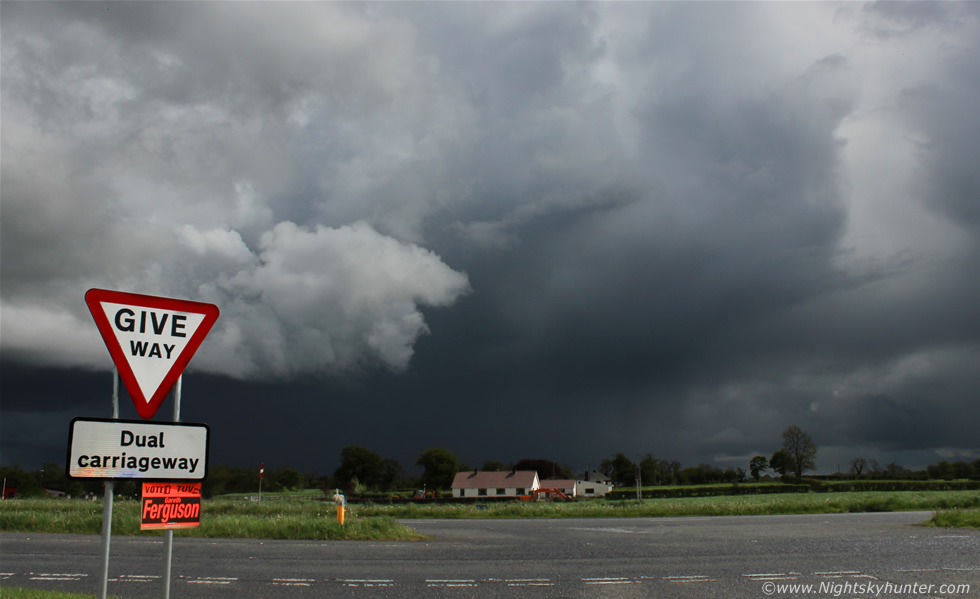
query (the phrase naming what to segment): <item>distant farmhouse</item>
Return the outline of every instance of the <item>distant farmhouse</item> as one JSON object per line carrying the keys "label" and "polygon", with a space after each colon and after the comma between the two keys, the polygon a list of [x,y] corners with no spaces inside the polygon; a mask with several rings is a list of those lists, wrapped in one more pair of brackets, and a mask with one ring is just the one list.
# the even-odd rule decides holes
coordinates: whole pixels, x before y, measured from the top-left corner
{"label": "distant farmhouse", "polygon": [[475,471],[458,472],[455,476],[452,486],[453,497],[459,498],[504,497],[518,497],[529,494],[538,489],[541,485],[536,471]]}
{"label": "distant farmhouse", "polygon": [[575,480],[575,496],[596,497],[602,497],[612,490],[614,486],[610,478],[594,470],[584,472],[579,480]]}
{"label": "distant farmhouse", "polygon": [[590,481],[589,472],[579,480],[540,480],[536,471],[481,471],[476,470],[457,473],[452,484],[453,498],[459,498],[518,497],[530,495],[539,489],[557,489],[569,497],[601,497],[614,488],[608,479],[600,480],[596,476]]}

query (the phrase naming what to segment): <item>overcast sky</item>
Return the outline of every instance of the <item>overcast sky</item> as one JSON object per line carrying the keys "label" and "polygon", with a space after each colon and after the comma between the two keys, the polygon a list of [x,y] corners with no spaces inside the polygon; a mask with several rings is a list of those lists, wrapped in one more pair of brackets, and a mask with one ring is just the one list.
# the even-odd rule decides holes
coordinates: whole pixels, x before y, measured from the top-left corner
{"label": "overcast sky", "polygon": [[[689,465],[747,466],[750,457],[779,449],[783,429],[797,423],[819,444],[818,471],[833,472],[858,456],[907,467],[980,458],[980,17],[980,3],[633,2],[629,3],[4,2],[1,6],[2,177],[0,323],[2,461],[31,467],[64,459],[71,417],[109,417],[112,362],[84,301],[86,289],[101,288],[215,303],[222,315],[184,375],[181,419],[212,426],[211,463],[334,472],[342,446],[360,444],[413,470],[418,452],[437,445],[478,466],[485,460],[551,459],[580,471],[620,451],[635,461],[645,452]],[[124,395],[122,417],[139,417]],[[156,418],[169,419],[169,400]]]}

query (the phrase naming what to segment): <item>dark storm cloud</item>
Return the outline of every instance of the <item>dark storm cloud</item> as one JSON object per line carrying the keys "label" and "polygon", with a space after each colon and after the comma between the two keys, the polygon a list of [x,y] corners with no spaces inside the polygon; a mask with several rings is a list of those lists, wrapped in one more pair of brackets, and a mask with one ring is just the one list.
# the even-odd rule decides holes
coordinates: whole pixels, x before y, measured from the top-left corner
{"label": "dark storm cloud", "polygon": [[[785,426],[799,423],[826,449],[825,458],[930,459],[978,450],[964,423],[976,420],[974,367],[980,340],[976,212],[977,96],[977,10],[966,4],[594,3],[264,3],[81,3],[3,4],[3,327],[5,447],[42,452],[8,430],[8,410],[24,428],[43,426],[29,411],[37,397],[59,393],[61,379],[85,394],[57,405],[88,410],[102,383],[68,367],[106,368],[107,361],[80,299],[90,285],[218,302],[223,316],[187,375],[186,420],[208,421],[216,432],[215,460],[236,463],[277,460],[328,473],[344,444],[361,444],[411,467],[418,452],[435,445],[451,448],[472,464],[540,456],[581,468],[618,452],[745,467],[750,456],[774,451]],[[30,387],[32,376],[51,378],[49,391]]]}

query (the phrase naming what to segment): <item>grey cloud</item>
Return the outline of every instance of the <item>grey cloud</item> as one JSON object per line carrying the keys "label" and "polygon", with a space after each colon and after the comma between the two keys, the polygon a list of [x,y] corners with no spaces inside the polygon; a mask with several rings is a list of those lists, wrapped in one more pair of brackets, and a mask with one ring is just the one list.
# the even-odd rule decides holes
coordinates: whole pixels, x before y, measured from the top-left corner
{"label": "grey cloud", "polygon": [[[80,298],[89,285],[217,302],[224,316],[192,364],[216,404],[242,398],[233,419],[202,405],[202,417],[263,424],[263,396],[284,397],[277,424],[297,426],[296,436],[274,435],[276,444],[315,463],[352,441],[412,463],[419,429],[429,445],[446,445],[473,461],[544,456],[581,467],[618,451],[699,462],[771,451],[785,425],[799,423],[839,456],[858,449],[882,456],[974,451],[961,423],[971,421],[972,362],[978,346],[975,146],[975,7],[966,4],[680,3],[325,3],[82,3],[3,4],[3,360],[92,367],[101,352]],[[314,453],[295,444],[314,425],[289,421],[287,412],[308,408],[323,417],[325,395],[346,407],[349,426]],[[590,442],[571,447],[540,431],[590,426]],[[384,416],[362,424],[352,406],[376,406]],[[911,440],[915,421],[927,423],[928,431]],[[489,406],[508,419],[485,418]],[[913,364],[932,365],[903,377]]]}

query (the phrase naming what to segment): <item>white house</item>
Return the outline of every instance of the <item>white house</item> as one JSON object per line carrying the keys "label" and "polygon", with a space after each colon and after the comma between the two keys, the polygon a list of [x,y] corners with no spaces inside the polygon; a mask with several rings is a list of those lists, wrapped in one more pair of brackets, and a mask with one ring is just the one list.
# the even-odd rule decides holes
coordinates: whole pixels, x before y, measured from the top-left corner
{"label": "white house", "polygon": [[457,473],[452,484],[453,498],[517,497],[528,495],[539,488],[551,488],[558,489],[568,497],[603,497],[614,488],[607,477],[586,474],[580,480],[540,480],[536,471],[512,471],[467,471]]}
{"label": "white house", "polygon": [[529,494],[541,486],[538,476],[536,471],[520,471],[513,470],[500,472],[480,471],[466,471],[457,473],[452,484],[453,497],[462,498],[501,497],[517,497]]}
{"label": "white house", "polygon": [[613,489],[613,485],[607,481],[603,482],[584,480],[575,480],[575,492],[574,496],[579,497],[603,497]]}

